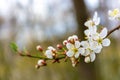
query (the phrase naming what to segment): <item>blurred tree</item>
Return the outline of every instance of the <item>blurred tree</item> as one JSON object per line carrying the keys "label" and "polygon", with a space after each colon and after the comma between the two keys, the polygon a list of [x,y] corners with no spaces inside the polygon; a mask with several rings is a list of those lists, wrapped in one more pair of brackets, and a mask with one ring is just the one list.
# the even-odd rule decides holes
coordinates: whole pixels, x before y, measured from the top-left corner
{"label": "blurred tree", "polygon": [[[84,36],[85,25],[84,27],[84,22],[87,20],[88,16],[85,3],[84,4],[84,0],[73,0],[75,10],[76,14],[77,24],[78,22],[78,32],[77,32],[81,39],[84,39],[83,35]],[[84,63],[83,57],[81,60],[82,60],[80,63],[80,75],[82,79],[83,80],[89,80],[87,79],[92,80],[96,80],[96,75],[95,66],[94,62],[89,64]]]}

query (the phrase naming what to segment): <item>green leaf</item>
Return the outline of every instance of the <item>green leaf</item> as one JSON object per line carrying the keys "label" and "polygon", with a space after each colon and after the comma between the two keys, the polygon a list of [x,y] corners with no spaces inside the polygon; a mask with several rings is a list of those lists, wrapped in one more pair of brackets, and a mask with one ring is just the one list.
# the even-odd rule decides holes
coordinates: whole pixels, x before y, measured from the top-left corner
{"label": "green leaf", "polygon": [[17,43],[11,42],[10,46],[13,51],[16,52],[18,51],[18,46],[15,44]]}

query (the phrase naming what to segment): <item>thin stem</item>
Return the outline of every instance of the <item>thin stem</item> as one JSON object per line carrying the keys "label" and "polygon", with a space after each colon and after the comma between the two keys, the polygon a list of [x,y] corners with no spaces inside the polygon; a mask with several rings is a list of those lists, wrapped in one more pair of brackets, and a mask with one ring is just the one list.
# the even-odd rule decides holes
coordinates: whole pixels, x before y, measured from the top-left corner
{"label": "thin stem", "polygon": [[[49,58],[39,56],[29,55],[24,54],[20,54],[20,56],[24,57],[35,58],[47,60],[54,60]],[[66,57],[64,56],[60,56],[60,57],[55,58],[57,59],[62,59]]]}
{"label": "thin stem", "polygon": [[112,33],[115,31],[120,29],[120,25],[110,31],[108,33],[106,37],[107,37]]}

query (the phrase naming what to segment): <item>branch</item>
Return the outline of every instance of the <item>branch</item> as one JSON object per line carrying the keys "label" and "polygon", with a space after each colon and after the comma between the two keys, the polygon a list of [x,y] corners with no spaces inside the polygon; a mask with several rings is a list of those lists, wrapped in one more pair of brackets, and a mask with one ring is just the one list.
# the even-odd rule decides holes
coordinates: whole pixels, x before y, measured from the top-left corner
{"label": "branch", "polygon": [[107,37],[112,33],[115,31],[120,29],[120,25],[110,31],[108,33],[106,37]]}
{"label": "branch", "polygon": [[[23,57],[35,58],[47,60],[55,60],[53,59],[52,59],[40,56],[36,56],[28,54],[22,54],[18,52],[19,55]],[[59,60],[60,59],[66,58],[65,57],[65,56],[61,56],[59,57],[54,58]]]}

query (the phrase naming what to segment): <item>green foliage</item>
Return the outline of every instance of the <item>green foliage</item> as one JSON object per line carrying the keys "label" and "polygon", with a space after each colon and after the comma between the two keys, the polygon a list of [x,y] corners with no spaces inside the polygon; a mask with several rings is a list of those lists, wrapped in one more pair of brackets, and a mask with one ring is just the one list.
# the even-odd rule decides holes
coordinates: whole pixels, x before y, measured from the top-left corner
{"label": "green foliage", "polygon": [[16,43],[12,42],[10,44],[11,49],[15,52],[19,51],[18,50],[18,47]]}

